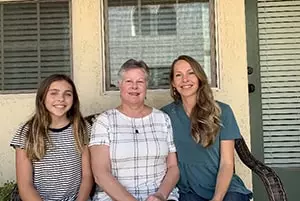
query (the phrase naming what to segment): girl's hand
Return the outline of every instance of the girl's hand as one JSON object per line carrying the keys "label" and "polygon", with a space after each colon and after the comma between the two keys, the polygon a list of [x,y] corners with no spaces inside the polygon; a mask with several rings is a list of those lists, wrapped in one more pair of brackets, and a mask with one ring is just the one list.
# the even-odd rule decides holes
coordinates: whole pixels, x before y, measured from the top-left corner
{"label": "girl's hand", "polygon": [[161,193],[157,192],[149,196],[146,200],[147,201],[167,201]]}

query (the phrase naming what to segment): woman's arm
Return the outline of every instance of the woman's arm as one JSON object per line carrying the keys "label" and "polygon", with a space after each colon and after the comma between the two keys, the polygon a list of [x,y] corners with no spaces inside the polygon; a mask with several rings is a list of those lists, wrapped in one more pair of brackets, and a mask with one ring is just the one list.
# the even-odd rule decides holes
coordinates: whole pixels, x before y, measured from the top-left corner
{"label": "woman's arm", "polygon": [[86,146],[83,151],[82,154],[82,179],[78,195],[77,200],[78,201],[84,201],[88,200],[93,184],[93,177],[91,169],[90,160],[90,155],[88,147]]}
{"label": "woman's arm", "polygon": [[219,169],[216,183],[216,187],[214,195],[211,201],[222,201],[227,191],[231,181],[233,175],[234,165],[234,140],[221,140],[221,142],[220,149],[221,147],[220,154],[221,158],[220,161],[220,165]]}
{"label": "woman's arm", "polygon": [[109,146],[105,145],[94,145],[90,147],[91,155],[91,161],[92,169],[95,180],[96,183],[110,196],[112,200],[117,201],[137,201],[116,179],[111,173],[111,164],[110,157]]}
{"label": "woman's arm", "polygon": [[25,201],[42,201],[42,200],[39,194],[34,187],[32,177],[33,179],[32,171],[33,173],[32,164],[26,153],[24,149],[18,148],[16,148],[16,175],[19,193],[22,200]]}
{"label": "woman's arm", "polygon": [[154,194],[148,197],[147,201],[163,200],[167,200],[168,197],[171,191],[173,190],[179,179],[179,171],[177,163],[177,159],[176,152],[171,152],[173,153],[169,153],[167,159],[167,171],[165,176],[157,192]]}

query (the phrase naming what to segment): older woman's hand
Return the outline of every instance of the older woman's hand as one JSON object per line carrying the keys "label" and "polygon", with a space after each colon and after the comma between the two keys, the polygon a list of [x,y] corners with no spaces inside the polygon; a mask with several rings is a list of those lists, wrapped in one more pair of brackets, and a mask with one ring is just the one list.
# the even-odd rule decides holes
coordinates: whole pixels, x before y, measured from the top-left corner
{"label": "older woman's hand", "polygon": [[167,201],[164,197],[162,193],[157,192],[149,196],[146,200],[147,201]]}

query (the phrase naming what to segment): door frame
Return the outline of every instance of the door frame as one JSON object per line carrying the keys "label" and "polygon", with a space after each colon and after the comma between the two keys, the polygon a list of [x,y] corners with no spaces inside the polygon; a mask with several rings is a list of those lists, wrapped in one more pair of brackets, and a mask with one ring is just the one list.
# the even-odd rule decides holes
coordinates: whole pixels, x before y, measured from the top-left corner
{"label": "door frame", "polygon": [[[246,33],[247,53],[248,82],[248,87],[250,84],[254,85],[255,89],[253,92],[249,93],[250,134],[251,136],[251,151],[255,158],[263,162],[264,162],[263,132],[262,119],[262,107],[261,94],[260,71],[259,53],[258,22],[258,15],[257,0],[245,0]],[[262,182],[259,177],[252,173],[253,196],[255,201],[263,201],[268,200],[267,194],[264,186]]]}

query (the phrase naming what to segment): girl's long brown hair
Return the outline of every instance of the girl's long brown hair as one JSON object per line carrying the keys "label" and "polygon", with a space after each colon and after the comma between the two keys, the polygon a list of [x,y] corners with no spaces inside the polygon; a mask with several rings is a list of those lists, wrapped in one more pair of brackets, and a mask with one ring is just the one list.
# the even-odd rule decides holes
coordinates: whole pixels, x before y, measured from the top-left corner
{"label": "girl's long brown hair", "polygon": [[208,147],[214,143],[217,135],[220,129],[221,124],[220,117],[221,111],[219,106],[214,99],[213,94],[206,75],[202,67],[196,60],[189,56],[182,55],[173,61],[171,68],[170,77],[171,95],[177,104],[181,100],[181,96],[176,89],[172,85],[174,77],[174,67],[177,61],[183,60],[189,63],[199,81],[199,87],[197,91],[196,103],[192,110],[190,115],[191,127],[191,134],[196,143],[198,143],[205,147]]}
{"label": "girl's long brown hair", "polygon": [[[37,91],[35,103],[35,113],[32,118],[27,121],[23,128],[24,132],[26,130],[25,150],[29,159],[34,160],[41,160],[45,156],[48,144],[51,146],[51,141],[48,132],[49,125],[51,124],[51,117],[49,113],[44,104],[46,97],[48,91],[51,84],[56,81],[61,81],[63,80],[67,82],[72,86],[73,96],[73,105],[67,113],[67,117],[68,117],[73,127],[73,132],[76,144],[77,150],[81,153],[84,147],[88,142],[88,138],[87,127],[83,117],[82,116],[80,110],[80,104],[77,92],[75,86],[73,82],[68,76],[61,74],[55,74],[46,78],[40,85]],[[25,127],[29,129],[24,129]]]}

